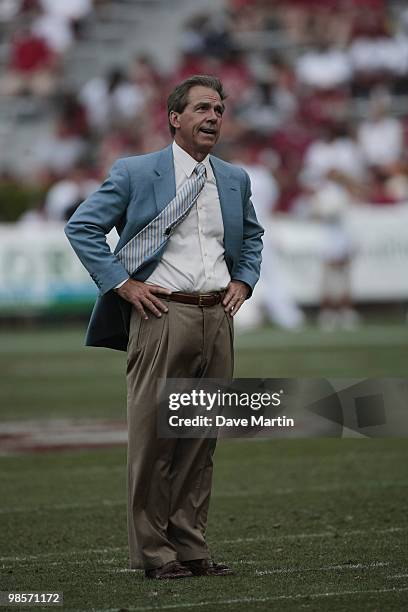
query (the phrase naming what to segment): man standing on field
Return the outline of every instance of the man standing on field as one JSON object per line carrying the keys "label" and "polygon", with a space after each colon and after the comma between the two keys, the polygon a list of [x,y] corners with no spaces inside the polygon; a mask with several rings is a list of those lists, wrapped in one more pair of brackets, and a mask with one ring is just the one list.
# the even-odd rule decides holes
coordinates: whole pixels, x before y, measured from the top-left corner
{"label": "man standing on field", "polygon": [[[213,562],[205,539],[216,439],[158,439],[156,431],[158,378],[231,378],[233,370],[233,317],[251,293],[259,277],[263,231],[257,220],[250,198],[250,180],[243,170],[209,154],[219,137],[224,109],[225,94],[218,78],[200,75],[191,77],[175,87],[168,99],[168,116],[170,131],[175,141],[159,152],[117,160],[104,184],[80,206],[66,226],[66,235],[100,290],[87,333],[87,344],[127,350],[128,426],[128,523],[130,568],[144,569],[147,578],[163,579],[184,578],[196,575],[221,576],[233,573],[228,567]],[[114,254],[109,250],[105,236],[116,225],[120,238]]]}

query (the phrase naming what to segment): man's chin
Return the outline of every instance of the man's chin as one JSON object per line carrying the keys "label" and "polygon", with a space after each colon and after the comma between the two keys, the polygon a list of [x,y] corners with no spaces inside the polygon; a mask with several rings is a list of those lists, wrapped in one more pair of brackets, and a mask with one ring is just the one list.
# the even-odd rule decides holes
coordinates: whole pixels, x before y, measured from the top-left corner
{"label": "man's chin", "polygon": [[217,143],[218,139],[218,135],[212,135],[200,134],[200,138],[197,140],[197,144],[200,150],[204,152],[205,151],[209,152],[215,145]]}

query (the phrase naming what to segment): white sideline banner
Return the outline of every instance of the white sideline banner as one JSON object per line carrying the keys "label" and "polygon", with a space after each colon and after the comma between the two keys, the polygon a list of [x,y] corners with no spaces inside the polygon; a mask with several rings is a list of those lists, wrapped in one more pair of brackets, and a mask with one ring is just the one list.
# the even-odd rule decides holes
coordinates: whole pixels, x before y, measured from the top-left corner
{"label": "white sideline banner", "polygon": [[[391,206],[382,208],[362,205],[353,207],[347,215],[347,231],[356,250],[351,269],[352,298],[356,301],[390,301],[408,298],[408,204]],[[266,232],[274,246],[274,256],[277,268],[287,289],[297,302],[304,304],[318,304],[320,295],[320,283],[322,268],[322,252],[325,246],[325,232],[320,223],[312,221],[298,221],[293,219],[277,218],[272,220]]]}
{"label": "white sideline banner", "polygon": [[[34,224],[0,224],[0,312],[12,313],[23,311],[64,308],[65,310],[90,306],[95,300],[98,293],[97,288],[76,256],[66,238],[61,224],[49,223],[36,223]],[[117,233],[112,231],[108,241],[112,247],[117,242]]]}
{"label": "white sideline banner", "polygon": [[[62,225],[46,223],[29,225],[0,224],[0,312],[10,312],[42,309],[77,308],[91,305],[97,294],[97,289],[71,248],[65,236]],[[408,204],[382,208],[364,206],[354,207],[350,212],[347,225],[357,250],[352,267],[352,291],[355,301],[390,301],[408,298]],[[319,300],[322,263],[321,254],[325,242],[324,231],[319,223],[282,218],[274,218],[266,231],[266,238],[274,244],[274,266],[291,294],[300,304],[316,304]],[[117,235],[113,233],[108,237],[111,247],[116,243]],[[263,265],[268,265],[267,256]]]}
{"label": "white sideline banner", "polygon": [[47,308],[69,303],[90,302],[96,295],[96,291],[92,282],[73,252],[64,234],[62,224],[35,223],[31,225],[0,224],[0,310],[5,311]]}

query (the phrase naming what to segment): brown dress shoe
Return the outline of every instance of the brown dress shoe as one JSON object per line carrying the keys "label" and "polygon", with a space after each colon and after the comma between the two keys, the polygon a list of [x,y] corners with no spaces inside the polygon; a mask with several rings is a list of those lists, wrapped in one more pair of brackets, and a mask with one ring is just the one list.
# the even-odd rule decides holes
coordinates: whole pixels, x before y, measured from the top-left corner
{"label": "brown dress shoe", "polygon": [[191,571],[194,576],[220,576],[233,575],[234,573],[232,569],[226,565],[216,563],[210,559],[199,559],[195,560],[185,561],[184,560],[183,565]]}
{"label": "brown dress shoe", "polygon": [[192,571],[177,561],[171,561],[157,568],[150,569],[145,571],[145,577],[149,579],[163,580],[174,579],[188,578],[193,576]]}

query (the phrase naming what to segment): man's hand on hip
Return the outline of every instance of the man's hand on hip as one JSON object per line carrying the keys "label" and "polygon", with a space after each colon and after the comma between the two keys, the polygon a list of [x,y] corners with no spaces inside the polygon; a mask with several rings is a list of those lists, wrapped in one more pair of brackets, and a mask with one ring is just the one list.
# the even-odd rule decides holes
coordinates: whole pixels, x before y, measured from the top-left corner
{"label": "man's hand on hip", "polygon": [[134,305],[136,309],[144,319],[148,319],[145,309],[147,309],[157,317],[161,317],[163,312],[168,312],[168,308],[155,294],[171,295],[171,290],[155,285],[150,285],[143,282],[131,279],[128,279],[125,283],[115,290],[122,298]]}
{"label": "man's hand on hip", "polygon": [[236,280],[232,280],[229,284],[227,288],[226,294],[222,303],[226,312],[233,316],[237,313],[239,309],[244,302],[247,297],[250,290],[249,286],[245,283],[241,281]]}

